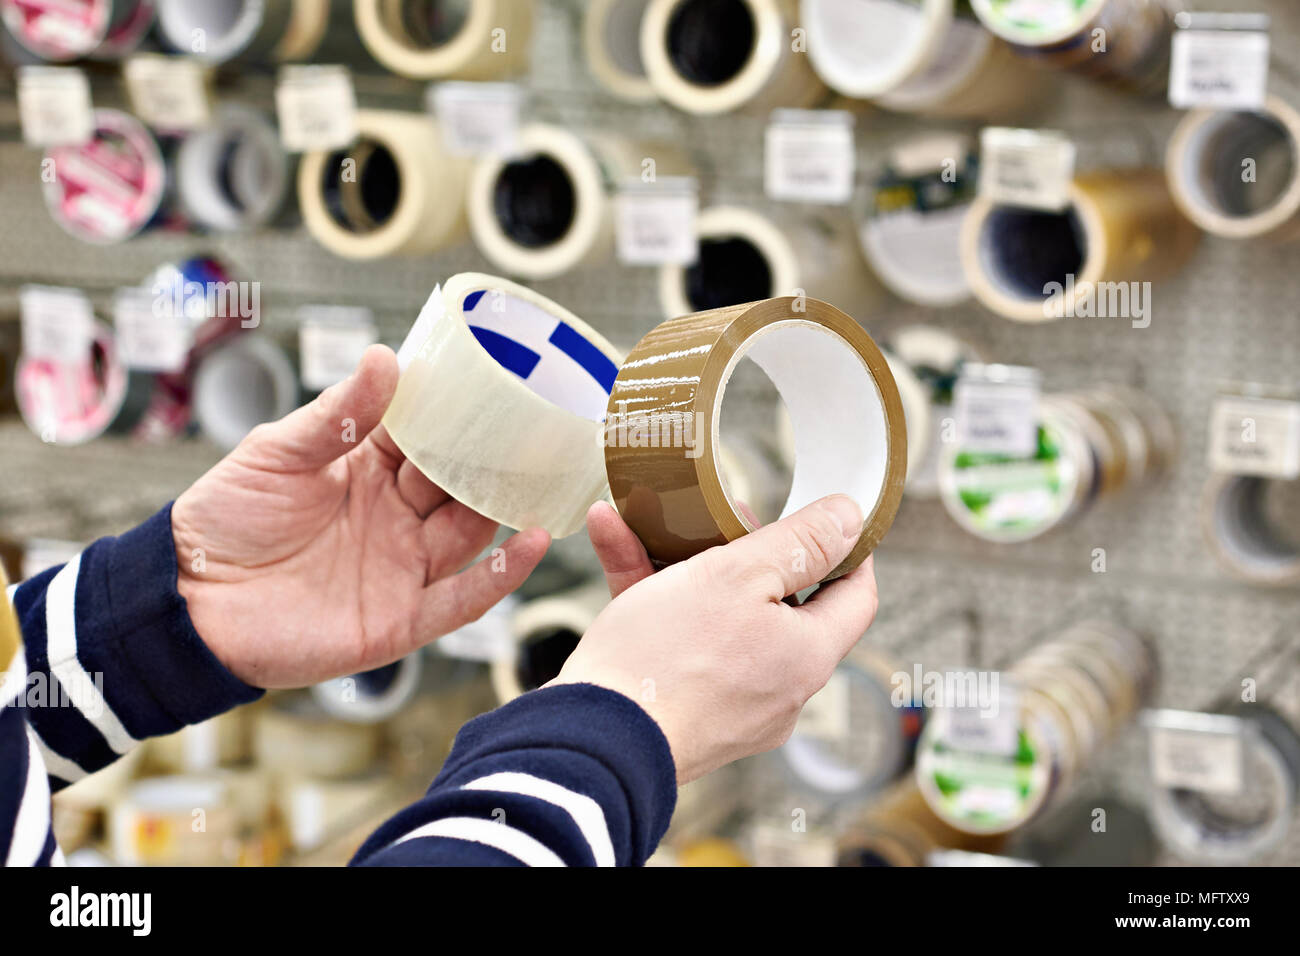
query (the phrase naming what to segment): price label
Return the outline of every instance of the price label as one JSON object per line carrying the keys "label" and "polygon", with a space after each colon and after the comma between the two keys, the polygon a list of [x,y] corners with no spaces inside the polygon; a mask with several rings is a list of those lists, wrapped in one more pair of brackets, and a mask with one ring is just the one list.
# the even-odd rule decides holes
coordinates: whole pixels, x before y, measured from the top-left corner
{"label": "price label", "polygon": [[87,361],[93,337],[94,314],[90,301],[84,293],[77,289],[43,286],[25,286],[20,293],[20,303],[23,353],[28,357],[70,364],[79,364]]}
{"label": "price label", "polygon": [[1216,471],[1289,480],[1300,477],[1300,401],[1239,396],[1221,396],[1212,409],[1208,447],[1210,467]]}
{"label": "price label", "polygon": [[692,264],[698,256],[698,240],[695,229],[698,206],[698,189],[694,179],[685,177],[667,177],[651,184],[631,179],[621,187],[616,198],[616,225],[617,249],[619,260],[628,265]]}
{"label": "price label", "polygon": [[24,66],[19,68],[17,97],[23,138],[28,145],[43,147],[83,144],[90,139],[94,129],[92,99],[87,77],[80,69],[72,67]]}
{"label": "price label", "polygon": [[1179,13],[1177,21],[1182,28],[1173,35],[1168,93],[1170,104],[1181,109],[1200,108],[1254,110],[1263,107],[1267,93],[1269,62],[1269,18],[1265,15],[1198,14]]}
{"label": "price label", "polygon": [[978,190],[980,196],[992,202],[1060,212],[1068,208],[1077,148],[1064,134],[1057,131],[987,127],[981,131],[981,159],[979,167]]}
{"label": "price label", "polygon": [[187,57],[141,54],[128,59],[124,69],[128,91],[134,110],[146,124],[158,129],[183,131],[201,128],[210,122],[211,110],[206,68],[198,61]]}
{"label": "price label", "polygon": [[753,832],[753,859],[756,866],[763,867],[833,867],[836,861],[836,850],[834,840],[829,834],[815,830],[794,830],[791,824],[761,824]]}
{"label": "price label", "polygon": [[1187,789],[1216,794],[1229,795],[1241,793],[1244,787],[1245,738],[1250,726],[1247,722],[1232,716],[1166,710],[1151,712],[1144,719],[1149,731],[1150,771],[1156,785],[1165,788]]}
{"label": "price label", "polygon": [[460,156],[507,155],[516,150],[522,107],[522,94],[518,85],[506,83],[461,82],[446,82],[429,87],[426,101],[439,123],[444,143],[449,153]]}
{"label": "price label", "polygon": [[507,596],[476,621],[470,623],[438,639],[434,646],[436,651],[450,657],[463,660],[489,662],[510,657],[514,652],[514,640],[511,629],[511,617],[518,608],[519,600],[513,596]]}
{"label": "price label", "polygon": [[843,741],[848,739],[850,731],[849,722],[849,680],[842,671],[836,670],[826,685],[806,702],[798,720],[795,732],[800,735],[827,741]]}
{"label": "price label", "polygon": [[764,169],[765,191],[770,198],[778,200],[843,205],[850,201],[853,192],[856,157],[852,113],[836,110],[776,110],[773,114],[765,133]]}
{"label": "price label", "polygon": [[[958,750],[1004,755],[1013,754],[1018,750],[1020,726],[1019,695],[1009,681],[1004,678],[999,680],[993,699],[984,701],[945,700],[944,706],[936,711],[936,718],[939,722],[937,731],[946,743]],[[945,679],[945,687],[964,687],[970,684],[966,674],[960,674],[953,680]]]}
{"label": "price label", "polygon": [[114,301],[114,323],[119,358],[128,368],[167,373],[180,371],[186,366],[193,341],[192,325],[183,313],[177,315],[171,307],[170,297],[158,297],[147,288],[124,288],[117,291]]}
{"label": "price label", "polygon": [[357,136],[355,92],[350,74],[345,67],[333,65],[284,66],[276,90],[276,105],[282,143],[289,151],[313,151],[338,149],[349,145]]}
{"label": "price label", "polygon": [[969,366],[955,385],[953,411],[961,447],[967,451],[1027,457],[1037,452],[1039,415],[1040,379],[1036,370],[1017,366]]}
{"label": "price label", "polygon": [[299,339],[303,385],[310,390],[321,390],[347,378],[356,368],[364,351],[379,339],[371,310],[363,308],[308,306],[299,311]]}

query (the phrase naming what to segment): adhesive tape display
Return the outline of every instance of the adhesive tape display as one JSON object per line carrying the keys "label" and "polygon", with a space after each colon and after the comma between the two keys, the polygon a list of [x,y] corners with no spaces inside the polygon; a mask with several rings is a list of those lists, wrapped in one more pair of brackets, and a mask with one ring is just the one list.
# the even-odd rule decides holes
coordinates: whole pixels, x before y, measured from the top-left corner
{"label": "adhesive tape display", "polygon": [[534,0],[469,0],[452,4],[421,0],[355,0],[356,27],[367,49],[384,67],[401,75],[418,79],[452,79],[481,80],[497,78],[522,70],[527,65],[534,17]]}
{"label": "adhesive tape display", "polygon": [[559,538],[581,529],[588,507],[607,493],[600,442],[602,421],[621,355],[604,337],[568,311],[523,286],[491,276],[465,272],[451,278],[431,294],[398,357],[405,367],[383,422],[394,441],[431,481],[476,511],[512,528],[540,526]]}
{"label": "adhesive tape display", "polygon": [[1202,495],[1201,515],[1204,534],[1212,552],[1220,564],[1240,579],[1258,585],[1286,587],[1300,584],[1300,546],[1269,512],[1270,496],[1282,490],[1279,482],[1261,476],[1214,473],[1207,482]]}
{"label": "adhesive tape display", "polygon": [[817,73],[836,93],[855,98],[872,98],[891,90],[927,69],[939,54],[954,19],[954,0],[919,0],[915,3],[898,3],[891,0],[801,0],[800,21],[807,31],[808,54]]}
{"label": "adhesive tape display", "polygon": [[847,217],[833,214],[777,219],[747,208],[719,205],[701,211],[695,222],[700,254],[693,265],[665,264],[659,269],[659,298],[665,319],[782,295],[805,295],[820,298],[851,314],[865,314],[881,300],[881,289],[861,263],[855,244],[852,226]]}
{"label": "adhesive tape display", "polygon": [[614,206],[610,190],[629,177],[641,177],[643,158],[654,158],[656,176],[692,175],[690,164],[678,149],[657,144],[638,143],[600,134],[577,135],[557,126],[533,123],[520,129],[515,152],[508,157],[486,156],[477,161],[470,176],[467,197],[469,225],[476,246],[496,266],[506,273],[532,278],[548,278],[609,257],[614,249]]}
{"label": "adhesive tape display", "polygon": [[[1162,174],[1155,170],[1138,169],[1077,175],[1070,189],[1070,205],[1063,213],[995,204],[984,198],[974,199],[963,225],[961,239],[963,271],[976,298],[995,313],[1017,321],[1038,322],[1059,318],[1071,308],[1109,308],[1112,297],[1102,290],[1130,283],[1154,281],[1171,274],[1191,256],[1201,233],[1175,208]],[[1083,298],[1087,291],[1094,296],[1090,302]]]}
{"label": "adhesive tape display", "polygon": [[377,760],[383,730],[379,724],[350,723],[334,719],[325,714],[308,693],[279,694],[271,705],[258,711],[253,735],[253,749],[257,763],[279,774],[330,779],[355,776],[369,770]]}
{"label": "adhesive tape display", "polygon": [[[962,270],[960,241],[962,224],[975,193],[974,154],[970,138],[959,134],[932,133],[912,137],[891,150],[890,159],[870,189],[861,213],[858,234],[865,257],[883,283],[898,296],[925,306],[942,307],[958,304],[970,297],[970,289]],[[949,176],[949,164],[957,164]]]}
{"label": "adhesive tape display", "polygon": [[90,54],[105,38],[114,6],[110,0],[0,0],[0,15],[10,34],[28,51],[45,60],[54,61],[70,60]]}
{"label": "adhesive tape display", "polygon": [[217,112],[209,126],[185,137],[177,151],[172,165],[178,199],[187,216],[201,226],[218,231],[235,231],[259,228],[270,222],[283,206],[290,183],[290,160],[280,143],[276,127],[261,111],[226,103]]}
{"label": "adhesive tape display", "polygon": [[156,215],[164,195],[165,171],[162,155],[151,133],[134,116],[118,110],[96,109],[93,114],[93,137],[84,145],[51,147],[45,154],[55,175],[44,183],[44,198],[54,220],[71,235],[83,241],[97,243],[119,242],[139,232]]}
{"label": "adhesive tape display", "polygon": [[312,696],[326,713],[340,720],[358,723],[376,723],[390,718],[410,703],[419,691],[423,657],[416,651],[386,666],[316,684],[311,689]]}
{"label": "adhesive tape display", "polygon": [[213,62],[223,62],[238,58],[268,58],[288,27],[293,7],[292,0],[158,0],[157,21],[159,34],[170,48]]}
{"label": "adhesive tape display", "polygon": [[665,101],[682,110],[699,114],[715,114],[745,108],[754,110],[811,106],[826,95],[826,90],[803,53],[792,50],[791,31],[799,24],[795,0],[651,0],[642,21],[641,56],[654,91]]}
{"label": "adhesive tape display", "polygon": [[140,45],[154,23],[156,10],[154,0],[112,0],[112,9],[105,37],[92,53],[95,59],[120,59],[135,51]]}
{"label": "adhesive tape display", "polygon": [[108,834],[113,856],[122,865],[206,866],[234,864],[238,861],[240,824],[240,812],[229,784],[219,777],[199,776],[165,776],[145,779],[134,784],[110,809],[108,824]]}
{"label": "adhesive tape display", "polygon": [[[424,114],[361,110],[356,115],[358,141],[346,150],[309,152],[303,155],[298,172],[298,198],[305,224],[314,238],[335,254],[352,259],[369,259],[392,255],[418,255],[435,251],[458,239],[464,230],[464,191],[469,168],[466,160],[446,154],[436,124]],[[343,175],[348,168],[354,175]]]}
{"label": "adhesive tape display", "polygon": [[503,704],[554,679],[585,632],[610,600],[608,589],[603,581],[597,581],[565,592],[527,602],[520,606],[512,618],[511,626],[514,638],[513,653],[492,661],[491,679],[498,703]]}
{"label": "adhesive tape display", "polygon": [[232,449],[257,425],[282,418],[297,407],[299,394],[297,377],[292,364],[283,351],[265,335],[250,334],[240,336],[214,350],[199,363],[193,385],[193,414],[200,431],[221,448]]}
{"label": "adhesive tape display", "polygon": [[996,852],[1006,839],[1000,834],[977,834],[956,829],[935,814],[922,795],[914,775],[909,775],[889,788],[867,807],[861,818],[851,823],[837,842],[837,866],[923,866],[932,850],[947,848]]}
{"label": "adhesive tape display", "polygon": [[[1269,238],[1283,241],[1300,237],[1300,112],[1277,96],[1270,96],[1260,111],[1193,110],[1183,117],[1170,139],[1166,154],[1166,174],[1176,202],[1185,215],[1208,233],[1235,239]],[[1247,181],[1242,172],[1248,160],[1255,174]]]}
{"label": "adhesive tape display", "polygon": [[46,440],[60,444],[77,445],[93,440],[106,432],[123,411],[128,391],[128,373],[119,360],[112,332],[105,326],[96,322],[90,349],[84,362],[72,364],[26,356],[20,357],[15,371],[17,402],[22,418],[32,432]]}
{"label": "adhesive tape display", "polygon": [[609,399],[605,441],[606,466],[614,502],[655,563],[669,564],[754,530],[726,493],[719,474],[718,426],[727,383],[740,360],[750,358],[768,375],[788,410],[794,429],[796,454],[791,491],[783,511],[784,516],[830,493],[846,493],[858,502],[866,519],[857,545],[827,579],[855,569],[880,542],[897,513],[905,480],[907,439],[902,402],[884,356],[859,324],[835,307],[815,299],[798,300],[788,296],[669,319],[636,344],[620,370]]}
{"label": "adhesive tape display", "polygon": [[588,67],[596,81],[612,95],[629,102],[648,102],[655,99],[655,93],[646,73],[640,46],[641,26],[649,0],[591,0],[586,5],[583,22],[583,43]]}
{"label": "adhesive tape display", "polygon": [[1161,839],[1181,855],[1193,861],[1216,864],[1242,864],[1271,852],[1277,852],[1283,845],[1295,813],[1300,775],[1300,737],[1286,719],[1258,704],[1236,714],[1251,723],[1258,732],[1244,735],[1243,792],[1221,797],[1187,790],[1153,786],[1148,797],[1152,822]]}

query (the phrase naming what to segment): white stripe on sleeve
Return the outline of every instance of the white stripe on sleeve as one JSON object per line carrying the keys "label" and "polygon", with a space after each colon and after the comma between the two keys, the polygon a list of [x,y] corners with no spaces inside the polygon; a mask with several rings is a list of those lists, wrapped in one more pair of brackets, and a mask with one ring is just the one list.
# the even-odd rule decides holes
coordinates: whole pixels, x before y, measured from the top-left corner
{"label": "white stripe on sleeve", "polygon": [[463,789],[486,790],[515,794],[536,798],[560,807],[571,816],[591,849],[597,866],[615,867],[616,859],[605,816],[599,804],[590,797],[573,791],[551,781],[522,772],[499,772],[475,780],[464,785]]}
{"label": "white stripe on sleeve", "polygon": [[27,777],[24,791],[13,826],[12,839],[5,862],[6,866],[33,866],[38,862],[50,832],[51,818],[51,797],[47,776],[29,729],[28,736],[28,756]]}
{"label": "white stripe on sleeve", "polygon": [[66,564],[49,583],[46,593],[47,654],[51,673],[67,692],[72,702],[91,724],[99,730],[112,750],[123,755],[138,743],[126,730],[107,703],[78,658],[75,616],[75,595],[80,559],[79,555]]}
{"label": "white stripe on sleeve", "polygon": [[561,867],[565,865],[559,856],[531,836],[505,824],[482,818],[468,817],[448,817],[421,826],[395,841],[393,846],[415,839],[427,837],[441,837],[477,843],[495,848],[519,860],[529,867]]}

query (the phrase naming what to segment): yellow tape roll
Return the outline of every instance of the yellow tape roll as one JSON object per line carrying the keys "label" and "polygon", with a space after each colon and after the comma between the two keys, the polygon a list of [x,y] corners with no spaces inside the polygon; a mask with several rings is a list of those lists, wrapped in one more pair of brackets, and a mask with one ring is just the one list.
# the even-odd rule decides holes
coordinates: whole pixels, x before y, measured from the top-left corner
{"label": "yellow tape roll", "polygon": [[356,25],[365,46],[382,65],[396,73],[416,79],[450,79],[485,80],[503,77],[523,70],[528,63],[534,18],[534,0],[473,0],[458,4],[442,4],[426,0],[354,0]]}

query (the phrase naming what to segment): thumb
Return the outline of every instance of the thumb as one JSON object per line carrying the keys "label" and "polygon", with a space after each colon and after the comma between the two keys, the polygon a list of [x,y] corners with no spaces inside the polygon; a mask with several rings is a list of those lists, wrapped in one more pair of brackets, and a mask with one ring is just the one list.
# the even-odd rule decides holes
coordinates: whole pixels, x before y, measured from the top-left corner
{"label": "thumb", "polygon": [[771,600],[779,600],[822,581],[848,555],[860,536],[863,522],[862,510],[853,499],[844,495],[832,495],[817,501],[781,520],[758,529],[721,547],[704,552],[702,558],[717,563],[723,579],[736,577],[737,572],[747,580],[761,579]]}
{"label": "thumb", "polygon": [[396,389],[399,372],[396,357],[389,347],[373,344],[365,352],[351,377],[326,389],[312,401],[278,421],[255,429],[240,446],[240,452],[256,455],[261,465],[286,471],[306,471],[320,468],[356,447],[379,423]]}

